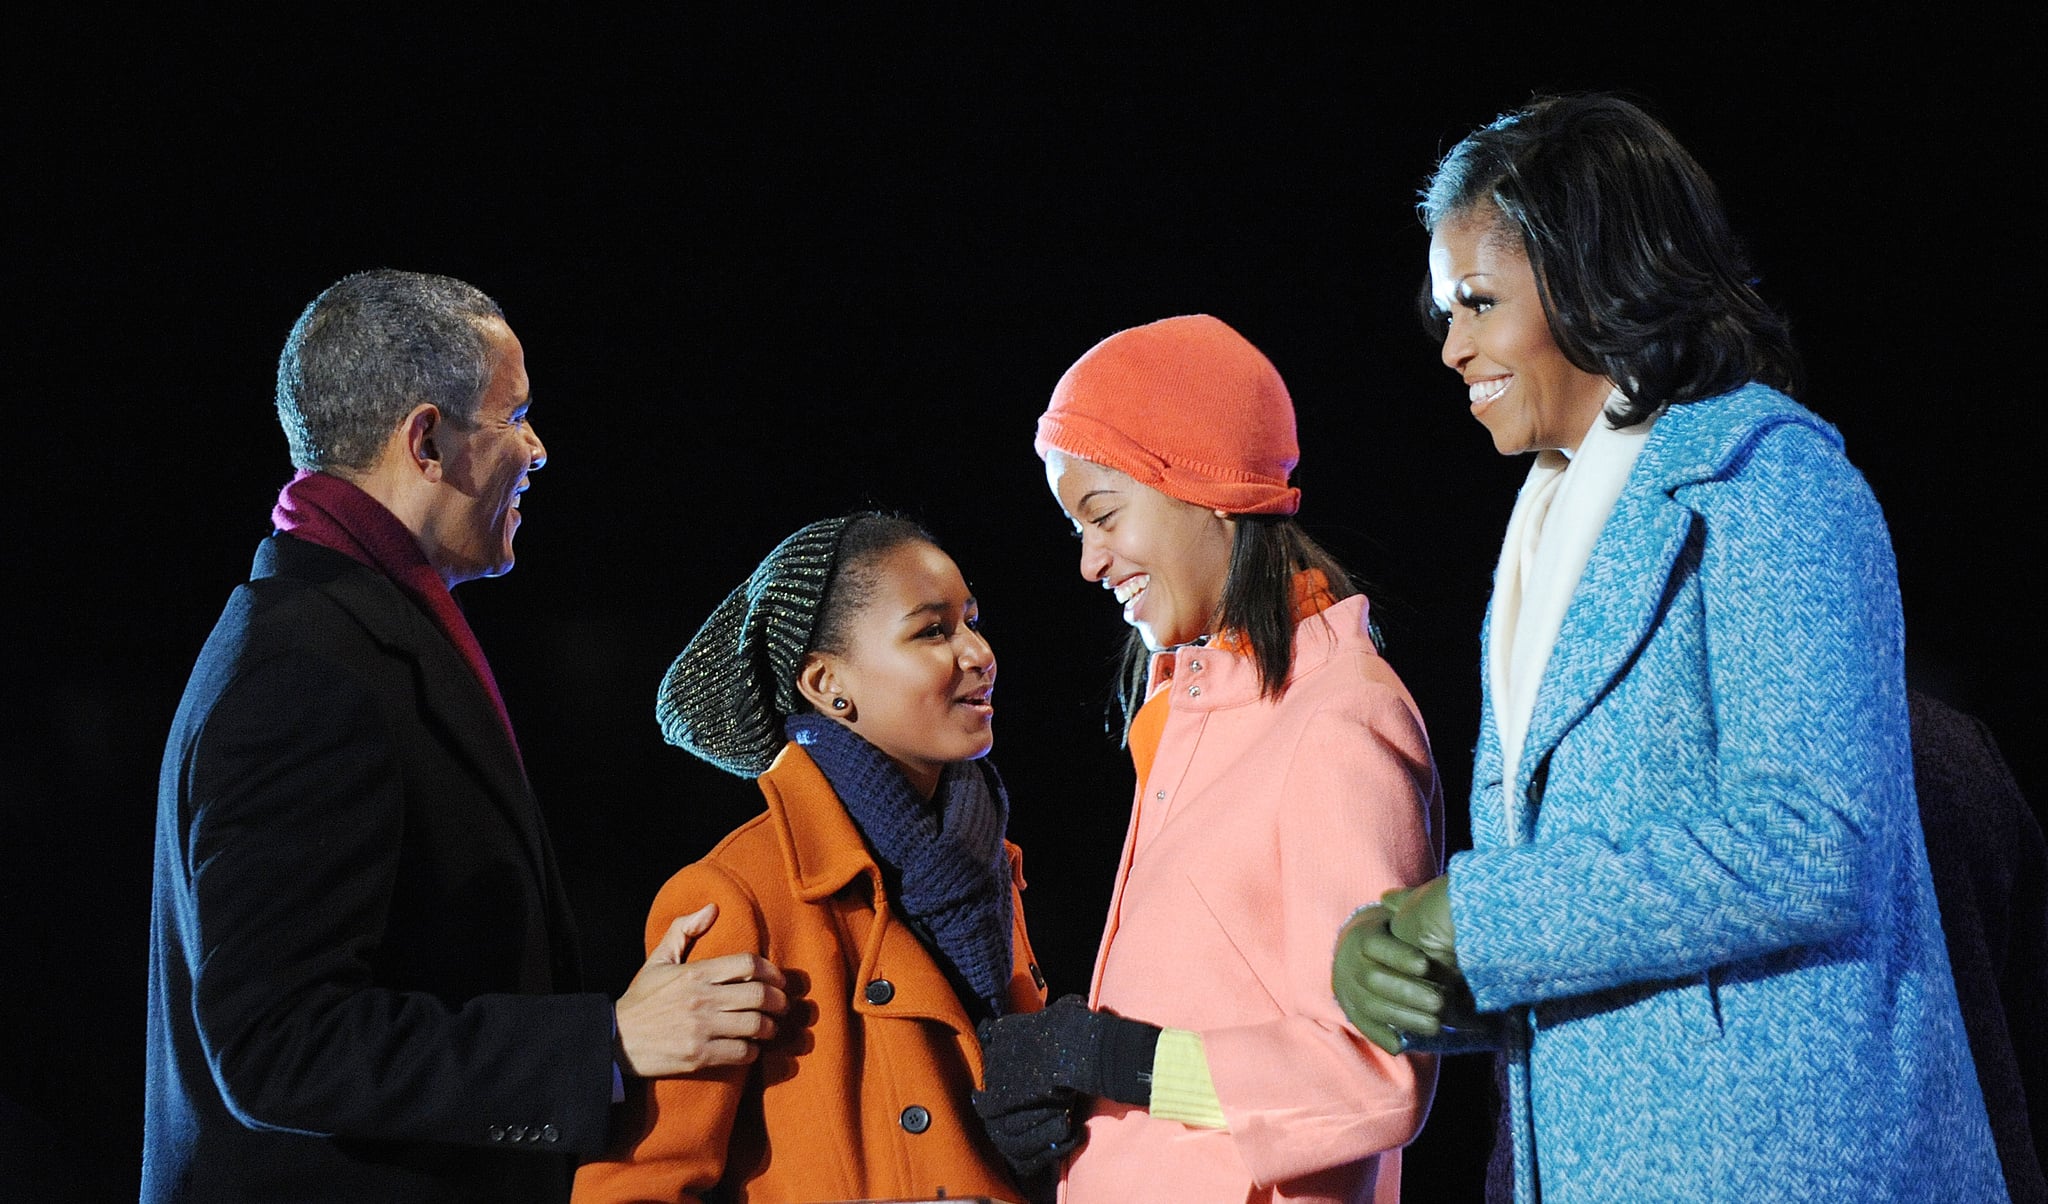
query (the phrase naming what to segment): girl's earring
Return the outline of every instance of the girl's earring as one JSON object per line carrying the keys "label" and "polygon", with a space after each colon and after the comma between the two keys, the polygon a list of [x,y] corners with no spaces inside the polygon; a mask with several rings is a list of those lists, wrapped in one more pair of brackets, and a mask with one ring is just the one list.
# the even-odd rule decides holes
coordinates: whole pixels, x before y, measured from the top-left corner
{"label": "girl's earring", "polygon": [[847,700],[842,697],[835,697],[832,701],[831,705],[833,710],[842,712],[846,710],[848,706]]}

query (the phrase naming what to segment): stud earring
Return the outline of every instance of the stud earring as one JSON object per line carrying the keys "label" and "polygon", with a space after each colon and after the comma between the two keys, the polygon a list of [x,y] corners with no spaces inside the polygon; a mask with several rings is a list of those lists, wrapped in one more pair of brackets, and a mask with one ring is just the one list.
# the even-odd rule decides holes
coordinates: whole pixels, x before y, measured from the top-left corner
{"label": "stud earring", "polygon": [[832,701],[831,706],[836,711],[845,711],[848,705],[847,700],[842,697],[835,697]]}

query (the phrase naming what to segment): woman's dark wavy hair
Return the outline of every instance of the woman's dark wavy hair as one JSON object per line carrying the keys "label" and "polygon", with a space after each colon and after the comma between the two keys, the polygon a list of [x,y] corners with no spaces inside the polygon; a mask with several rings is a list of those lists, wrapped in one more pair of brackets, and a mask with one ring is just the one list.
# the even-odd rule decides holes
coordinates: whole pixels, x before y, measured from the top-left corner
{"label": "woman's dark wavy hair", "polygon": [[[1441,161],[1417,205],[1423,225],[1433,234],[1445,222],[1493,210],[1519,233],[1540,290],[1552,336],[1571,364],[1607,377],[1627,396],[1627,406],[1609,408],[1609,420],[1619,426],[1642,422],[1664,404],[1690,402],[1728,391],[1753,380],[1795,393],[1802,371],[1784,318],[1761,299],[1710,177],[1666,129],[1635,104],[1613,95],[1594,94],[1542,97],[1464,138]],[[1425,320],[1440,341],[1445,327],[1424,285]]]}
{"label": "woman's dark wavy hair", "polygon": [[[1356,581],[1332,555],[1312,540],[1293,518],[1286,516],[1242,514],[1234,516],[1236,524],[1219,617],[1219,629],[1240,633],[1250,647],[1263,697],[1277,698],[1284,693],[1292,664],[1295,627],[1294,578],[1300,571],[1312,569],[1322,572],[1332,598],[1341,600],[1361,592]],[[1130,725],[1144,701],[1151,653],[1135,630],[1125,641],[1112,714],[1112,733],[1120,729],[1127,742]]]}

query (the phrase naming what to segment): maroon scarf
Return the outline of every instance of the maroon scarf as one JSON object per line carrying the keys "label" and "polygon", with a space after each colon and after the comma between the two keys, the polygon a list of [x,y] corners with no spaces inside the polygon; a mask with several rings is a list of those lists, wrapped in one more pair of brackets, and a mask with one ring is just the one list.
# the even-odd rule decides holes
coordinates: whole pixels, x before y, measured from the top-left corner
{"label": "maroon scarf", "polygon": [[523,763],[505,704],[484,653],[442,578],[433,568],[410,531],[382,504],[357,486],[334,476],[302,469],[282,490],[271,518],[278,531],[343,554],[386,576],[424,609],[465,660],[494,705],[515,755]]}

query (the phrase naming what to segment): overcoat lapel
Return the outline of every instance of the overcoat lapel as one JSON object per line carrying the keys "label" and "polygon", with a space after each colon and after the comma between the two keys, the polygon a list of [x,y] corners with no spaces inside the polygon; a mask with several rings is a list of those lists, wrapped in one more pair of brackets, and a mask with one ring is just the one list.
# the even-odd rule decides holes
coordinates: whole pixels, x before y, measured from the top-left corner
{"label": "overcoat lapel", "polygon": [[[943,971],[909,926],[894,919],[882,875],[859,830],[825,776],[801,746],[791,742],[759,779],[796,895],[805,902],[836,907],[850,931],[864,920],[866,929],[855,933],[861,958],[851,977],[856,989],[850,1003],[854,1011],[874,1021],[915,1020],[943,1023],[962,1035],[974,1032],[974,1025]],[[891,980],[896,990],[885,1006],[870,1001],[859,987],[879,979]],[[863,878],[868,884],[867,899],[836,902],[843,887]]]}
{"label": "overcoat lapel", "polygon": [[425,612],[388,579],[336,552],[294,540],[274,538],[265,542],[256,562],[256,575],[287,574],[312,580],[384,647],[414,661],[427,722],[450,732],[450,744],[486,786],[488,794],[517,833],[553,912],[556,898],[551,854],[540,820],[538,804],[493,704],[460,653]]}
{"label": "overcoat lapel", "polygon": [[1697,516],[1678,496],[1687,487],[1718,478],[1742,451],[1773,426],[1791,422],[1810,427],[1840,447],[1839,434],[1775,390],[1753,385],[1705,401],[1668,407],[1659,418],[1595,546],[1562,625],[1551,660],[1540,683],[1512,794],[1520,802],[1517,841],[1533,836],[1534,809],[1528,791],[1536,769],[1613,684],[1653,630]]}
{"label": "overcoat lapel", "polygon": [[382,585],[402,603],[405,618],[404,637],[392,645],[416,657],[423,709],[431,726],[444,726],[450,733],[452,746],[484,784],[488,795],[517,834],[544,900],[556,983],[563,990],[580,988],[582,976],[579,939],[538,802],[497,709],[467,661],[429,616],[381,577],[372,584]]}
{"label": "overcoat lapel", "polygon": [[421,667],[422,696],[426,709],[456,736],[455,743],[461,754],[489,786],[491,795],[520,828],[538,869],[540,845],[536,800],[494,705],[466,661],[435,625],[421,613],[416,621],[416,655]]}
{"label": "overcoat lapel", "polygon": [[1616,680],[1655,627],[1664,596],[1692,526],[1693,513],[1671,498],[1660,421],[1615,505],[1591,553],[1566,614],[1538,689],[1511,796],[1521,801],[1516,839],[1525,841],[1533,835],[1535,801],[1528,794],[1535,773],[1573,725],[1585,716]]}

